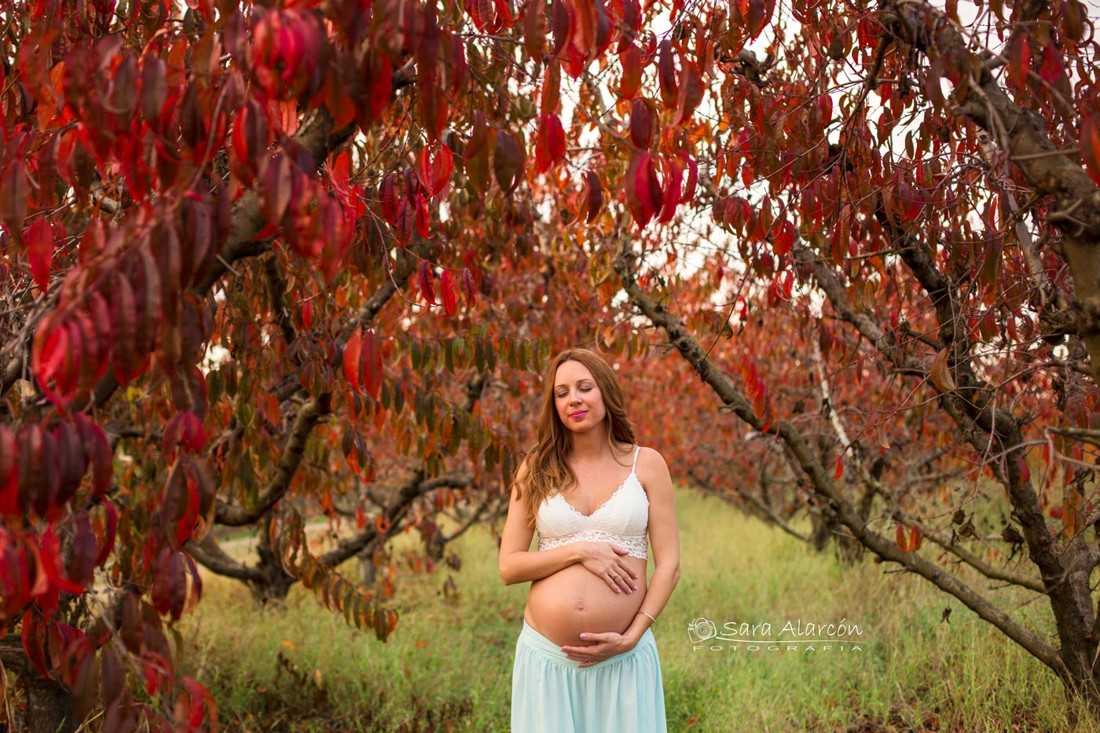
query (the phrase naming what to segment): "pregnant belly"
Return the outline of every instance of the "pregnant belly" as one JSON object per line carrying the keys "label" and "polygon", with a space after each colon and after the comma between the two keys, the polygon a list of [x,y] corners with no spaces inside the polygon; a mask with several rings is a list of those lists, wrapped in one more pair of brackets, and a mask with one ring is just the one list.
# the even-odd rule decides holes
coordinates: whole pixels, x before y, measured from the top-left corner
{"label": "pregnant belly", "polygon": [[625,632],[640,609],[646,590],[645,561],[638,558],[626,558],[630,566],[639,576],[637,581],[638,589],[631,593],[615,593],[608,584],[578,563],[532,583],[524,620],[537,631],[557,644],[582,644],[579,635],[583,632]]}

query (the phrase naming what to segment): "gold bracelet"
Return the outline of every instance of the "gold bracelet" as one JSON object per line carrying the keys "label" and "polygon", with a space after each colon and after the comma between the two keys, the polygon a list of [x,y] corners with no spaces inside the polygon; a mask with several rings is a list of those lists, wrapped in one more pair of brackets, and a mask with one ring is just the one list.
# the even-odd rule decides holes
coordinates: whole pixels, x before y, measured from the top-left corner
{"label": "gold bracelet", "polygon": [[639,611],[637,615],[643,615],[651,620],[651,626],[655,625],[656,621],[655,617],[643,611]]}

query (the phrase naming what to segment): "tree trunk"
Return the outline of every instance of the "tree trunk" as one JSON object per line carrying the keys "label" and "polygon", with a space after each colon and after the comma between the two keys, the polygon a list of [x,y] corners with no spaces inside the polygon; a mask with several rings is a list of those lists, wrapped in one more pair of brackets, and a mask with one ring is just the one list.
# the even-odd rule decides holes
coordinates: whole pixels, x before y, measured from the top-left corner
{"label": "tree trunk", "polygon": [[285,572],[273,552],[270,541],[270,523],[273,519],[269,516],[261,529],[257,546],[258,562],[253,570],[258,572],[258,577],[248,580],[248,585],[254,599],[259,606],[266,607],[270,605],[279,606],[284,604],[291,588],[298,580]]}
{"label": "tree trunk", "polygon": [[26,657],[18,634],[7,634],[0,642],[0,658],[6,670],[15,675],[23,684],[27,701],[24,724],[29,733],[73,733],[76,729],[76,721],[70,692],[61,684],[49,678],[42,677]]}
{"label": "tree trunk", "polygon": [[51,679],[42,677],[34,670],[28,670],[23,677],[27,698],[26,722],[29,733],[73,733],[76,729],[75,716],[70,692],[61,684]]}

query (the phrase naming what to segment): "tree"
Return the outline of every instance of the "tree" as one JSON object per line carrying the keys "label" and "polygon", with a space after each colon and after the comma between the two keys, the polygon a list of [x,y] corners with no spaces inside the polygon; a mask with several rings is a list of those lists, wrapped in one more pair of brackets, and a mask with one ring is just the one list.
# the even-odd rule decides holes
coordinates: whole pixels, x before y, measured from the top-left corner
{"label": "tree", "polygon": [[[530,424],[519,404],[537,400],[537,372],[553,347],[591,341],[628,362],[653,346],[632,308],[667,335],[728,409],[753,429],[755,448],[788,467],[755,508],[784,522],[800,505],[878,555],[931,579],[1022,645],[1095,706],[1088,510],[1097,335],[1094,239],[1091,25],[1080,3],[996,5],[965,17],[918,3],[820,3],[783,9],[766,0],[667,6],[630,0],[427,3],[410,0],[243,3],[222,0],[61,3],[39,0],[4,5],[0,222],[4,244],[0,366],[0,549],[5,563],[0,624],[21,634],[4,652],[34,683],[32,718],[46,677],[78,709],[44,725],[73,727],[93,707],[105,707],[104,728],[203,727],[215,717],[207,691],[173,672],[167,633],[201,591],[195,558],[276,598],[297,578],[351,622],[386,637],[396,620],[379,591],[358,588],[329,567],[410,526],[422,534],[427,564],[439,548],[438,513],[457,503],[496,507]],[[1005,487],[1012,520],[1041,579],[1002,567],[936,528],[926,481],[899,485],[907,469],[898,452],[879,465],[873,447],[885,443],[934,462],[930,474],[949,476],[968,461]],[[1060,632],[1058,650],[918,550],[924,535],[980,570],[1047,595]],[[327,558],[309,554],[298,508],[357,511],[356,535]],[[208,536],[214,524],[264,528],[260,565],[226,563]],[[743,455],[736,430],[718,417],[689,459]],[[684,369],[649,359],[633,379],[675,395]],[[1043,463],[1027,451],[1041,436],[1050,448],[1045,490],[1030,474]],[[636,413],[654,430],[685,424],[646,404]],[[901,527],[890,541],[869,521],[880,507]],[[1042,510],[1062,490],[1062,520],[1052,535]],[[721,465],[705,458],[698,477],[723,492]],[[698,415],[706,393],[691,391],[675,408]],[[915,407],[895,391],[900,382],[928,398]],[[826,398],[834,420],[809,410]],[[829,323],[815,332],[819,298]]]}
{"label": "tree", "polygon": [[[1097,391],[1097,180],[1092,24],[1082,3],[1071,2],[936,8],[923,2],[819,3],[780,14],[770,3],[740,2],[730,12],[741,19],[715,44],[711,102],[723,112],[715,137],[705,142],[711,169],[701,200],[713,217],[695,224],[718,243],[710,267],[734,276],[686,277],[651,257],[652,247],[619,240],[615,268],[635,308],[660,330],[723,405],[794,466],[802,502],[821,512],[863,548],[924,578],[975,611],[1059,676],[1070,700],[1100,711],[1095,664],[1097,614],[1088,578],[1100,559],[1094,548]],[[1022,623],[951,569],[956,562],[1046,597],[1057,633],[1056,641]],[[915,449],[930,457],[929,476],[966,470],[971,488],[932,485],[917,491],[903,483],[900,456]],[[721,331],[748,328],[747,345],[724,345]],[[749,282],[748,309],[729,294],[743,281]],[[716,327],[699,326],[717,305],[726,308]],[[664,294],[694,290],[702,294],[670,301]],[[816,437],[831,434],[832,449],[823,451]],[[718,455],[738,450],[727,441]]]}

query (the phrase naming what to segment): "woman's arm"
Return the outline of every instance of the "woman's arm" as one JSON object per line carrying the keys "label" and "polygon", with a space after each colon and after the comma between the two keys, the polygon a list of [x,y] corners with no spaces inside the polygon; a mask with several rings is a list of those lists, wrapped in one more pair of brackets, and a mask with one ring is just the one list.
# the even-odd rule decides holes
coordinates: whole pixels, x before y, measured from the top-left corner
{"label": "woman's arm", "polygon": [[649,499],[649,533],[654,563],[654,572],[640,610],[624,633],[585,633],[580,636],[591,645],[562,647],[567,655],[582,662],[580,666],[589,666],[633,648],[653,622],[646,614],[655,618],[663,611],[680,577],[679,564],[680,557],[679,532],[675,512],[672,480],[663,457],[654,449],[642,449],[637,472]]}
{"label": "woman's arm", "polygon": [[625,634],[633,647],[653,622],[645,614],[656,618],[662,613],[680,577],[680,552],[679,531],[675,511],[673,485],[668,468],[662,456],[655,449],[645,449],[639,459],[639,477],[646,489],[650,503],[649,512],[649,534],[654,563],[654,572],[646,595],[638,614]]}
{"label": "woman's arm", "polygon": [[548,576],[579,561],[580,557],[575,545],[569,545],[542,552],[533,552],[529,551],[534,532],[526,523],[524,505],[513,489],[500,546],[498,564],[501,577],[506,585],[537,580]]}
{"label": "woman's arm", "polygon": [[[549,550],[533,552],[529,551],[534,531],[527,523],[524,502],[518,498],[517,491],[513,488],[499,552],[498,564],[501,577],[506,585],[539,580],[575,563],[582,563],[587,569],[606,580],[610,575],[619,578],[616,582],[606,581],[615,592],[631,592],[636,589],[637,575],[621,558],[627,554],[626,549],[599,542],[578,542]],[[524,469],[521,464],[517,479]]]}

